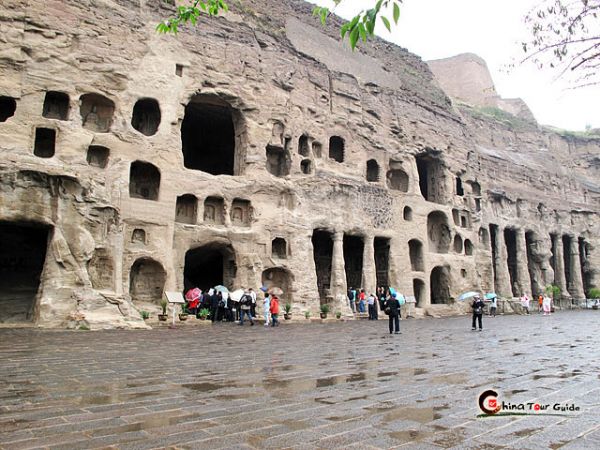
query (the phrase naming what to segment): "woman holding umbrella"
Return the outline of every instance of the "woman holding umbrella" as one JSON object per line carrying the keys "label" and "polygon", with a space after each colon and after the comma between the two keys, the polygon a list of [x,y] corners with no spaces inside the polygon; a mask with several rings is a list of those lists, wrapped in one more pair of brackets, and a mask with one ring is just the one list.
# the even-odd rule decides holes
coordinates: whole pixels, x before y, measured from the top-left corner
{"label": "woman holding umbrella", "polygon": [[476,319],[479,326],[479,331],[482,331],[482,320],[484,304],[483,300],[478,296],[474,296],[472,306],[473,311],[472,324],[472,331],[476,331]]}

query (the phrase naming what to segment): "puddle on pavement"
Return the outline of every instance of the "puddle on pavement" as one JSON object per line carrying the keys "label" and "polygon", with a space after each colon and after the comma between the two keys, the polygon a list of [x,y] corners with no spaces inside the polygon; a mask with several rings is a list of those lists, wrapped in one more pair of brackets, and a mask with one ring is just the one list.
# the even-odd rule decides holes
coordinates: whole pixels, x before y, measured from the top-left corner
{"label": "puddle on pavement", "polygon": [[192,383],[182,384],[181,386],[195,391],[204,392],[209,392],[220,389],[226,387],[226,386],[220,384],[204,382],[205,383]]}
{"label": "puddle on pavement", "polygon": [[408,420],[418,422],[424,424],[432,421],[441,418],[441,415],[435,412],[434,408],[417,408],[404,406],[402,407],[396,407],[389,410],[384,413],[382,420],[383,423],[387,423],[398,420]]}
{"label": "puddle on pavement", "polygon": [[465,435],[464,430],[457,429],[447,432],[435,437],[434,443],[444,448],[450,448],[458,446],[465,441]]}
{"label": "puddle on pavement", "polygon": [[225,400],[223,401],[232,400],[240,400],[245,399],[256,398],[261,396],[261,393],[255,392],[248,392],[250,393],[230,394],[220,394],[216,395],[212,398],[219,400]]}
{"label": "puddle on pavement", "polygon": [[154,391],[152,392],[133,393],[127,394],[119,394],[98,396],[86,397],[79,397],[78,405],[82,406],[92,406],[105,405],[117,403],[122,403],[127,401],[131,401],[145,398],[158,395]]}
{"label": "puddle on pavement", "polygon": [[383,371],[377,373],[377,377],[380,378],[384,377],[393,376],[398,374],[398,371],[391,371],[387,372]]}
{"label": "puddle on pavement", "polygon": [[366,394],[361,396],[351,397],[349,398],[344,400],[344,402],[349,402],[359,400],[363,400],[368,398],[368,396]]}
{"label": "puddle on pavement", "polygon": [[435,376],[429,379],[430,383],[441,384],[463,384],[467,382],[467,375],[464,373],[457,373],[453,374]]}
{"label": "puddle on pavement", "polygon": [[387,434],[393,439],[401,442],[399,443],[408,443],[414,441],[419,441],[431,435],[431,433],[427,432],[423,432],[415,430],[409,430],[405,431],[401,431],[391,432]]}
{"label": "puddle on pavement", "polygon": [[528,392],[527,390],[521,389],[515,389],[508,392],[509,394],[514,395],[521,393]]}
{"label": "puddle on pavement", "polygon": [[525,428],[527,429],[520,430],[513,433],[511,433],[515,436],[520,437],[526,437],[530,436],[535,433],[540,431],[539,429],[529,428]]}

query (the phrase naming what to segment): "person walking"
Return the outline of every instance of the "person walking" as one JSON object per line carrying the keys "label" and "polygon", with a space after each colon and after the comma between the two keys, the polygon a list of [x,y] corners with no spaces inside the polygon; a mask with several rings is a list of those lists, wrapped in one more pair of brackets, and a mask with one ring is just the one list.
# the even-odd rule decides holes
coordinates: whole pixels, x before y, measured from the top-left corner
{"label": "person walking", "polygon": [[490,316],[492,317],[496,317],[497,305],[497,297],[495,296],[491,298],[490,305]]}
{"label": "person walking", "polygon": [[253,318],[251,312],[252,298],[247,291],[242,297],[240,301],[241,306],[240,307],[240,320],[239,325],[243,327],[244,319],[245,314],[250,322],[251,327],[254,325]]}
{"label": "person walking", "polygon": [[266,293],[265,296],[263,304],[264,325],[266,327],[270,326],[269,325],[270,313],[270,306],[271,302],[270,297],[268,293]]}
{"label": "person walking", "polygon": [[396,294],[392,294],[392,295],[385,303],[385,311],[388,315],[389,321],[389,333],[400,334],[399,321],[400,308],[400,304],[396,297]]}
{"label": "person walking", "polygon": [[551,314],[552,304],[552,299],[548,296],[544,296],[543,299],[542,307],[543,309],[543,315],[549,315]]}
{"label": "person walking", "polygon": [[367,301],[368,305],[368,320],[375,320],[375,310],[374,312],[375,304],[375,296],[371,293],[368,297]]}
{"label": "person walking", "polygon": [[271,323],[272,321],[271,326],[274,327],[279,325],[278,317],[279,311],[279,301],[276,295],[272,295],[270,303]]}
{"label": "person walking", "polygon": [[348,290],[347,295],[349,303],[349,305],[353,313],[355,312],[355,301],[356,291],[352,288],[354,287],[350,287]]}
{"label": "person walking", "polygon": [[209,292],[210,298],[210,308],[211,322],[215,323],[217,319],[219,303],[220,299],[218,295],[218,292],[215,292],[212,288]]}
{"label": "person walking", "polygon": [[366,312],[365,303],[366,299],[366,295],[364,289],[361,289],[359,294],[358,303],[358,309],[359,313],[363,313]]}
{"label": "person walking", "polygon": [[479,331],[482,331],[482,319],[483,313],[484,303],[480,297],[476,296],[472,304],[473,315],[472,320],[472,331],[476,331],[476,319],[479,326]]}
{"label": "person walking", "polygon": [[530,299],[526,293],[524,293],[521,298],[521,304],[527,315],[530,315]]}
{"label": "person walking", "polygon": [[543,309],[543,302],[544,296],[541,294],[539,294],[538,297],[538,313],[541,313]]}
{"label": "person walking", "polygon": [[253,318],[256,318],[256,310],[257,296],[255,292],[254,293],[253,288],[249,288],[249,295],[250,295],[252,299],[251,310],[251,314]]}

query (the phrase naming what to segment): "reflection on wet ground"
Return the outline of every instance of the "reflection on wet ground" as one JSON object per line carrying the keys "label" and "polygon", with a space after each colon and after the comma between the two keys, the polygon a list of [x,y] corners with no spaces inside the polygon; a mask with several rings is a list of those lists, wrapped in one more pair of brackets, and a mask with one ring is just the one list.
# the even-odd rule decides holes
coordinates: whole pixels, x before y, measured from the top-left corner
{"label": "reflection on wet ground", "polygon": [[[0,448],[162,448],[173,446],[180,448],[389,448],[410,444],[417,448],[557,448],[568,444],[582,448],[600,448],[600,428],[597,419],[600,361],[597,345],[586,338],[597,333],[598,314],[587,312],[564,312],[551,316],[507,316],[485,321],[485,333],[471,334],[469,317],[438,320],[403,320],[401,336],[388,336],[386,321],[321,324],[283,324],[279,329],[245,328],[219,325],[171,330],[86,332],[52,332],[33,329],[0,329]],[[526,416],[478,419],[477,396],[485,389],[496,389],[506,402],[576,403],[585,413],[551,419]],[[197,351],[182,351],[182,344]]]}

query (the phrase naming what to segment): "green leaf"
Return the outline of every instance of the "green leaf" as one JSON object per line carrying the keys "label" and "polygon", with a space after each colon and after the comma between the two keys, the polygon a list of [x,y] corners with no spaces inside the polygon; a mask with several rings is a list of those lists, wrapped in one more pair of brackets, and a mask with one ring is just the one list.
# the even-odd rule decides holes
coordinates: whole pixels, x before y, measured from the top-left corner
{"label": "green leaf", "polygon": [[381,19],[388,31],[389,32],[391,33],[391,26],[389,21],[386,17],[382,16],[381,15]]}
{"label": "green leaf", "polygon": [[363,42],[366,42],[366,37],[367,39],[366,32],[366,31],[363,23],[359,23],[357,27],[359,31],[360,36]]}
{"label": "green leaf", "polygon": [[351,32],[349,37],[350,43],[352,50],[354,50],[356,46],[356,43],[358,39],[359,34],[359,30],[358,27],[354,27]]}
{"label": "green leaf", "polygon": [[396,3],[394,3],[393,8],[393,17],[395,24],[397,24],[399,19],[400,13],[400,9],[398,4]]}

